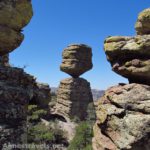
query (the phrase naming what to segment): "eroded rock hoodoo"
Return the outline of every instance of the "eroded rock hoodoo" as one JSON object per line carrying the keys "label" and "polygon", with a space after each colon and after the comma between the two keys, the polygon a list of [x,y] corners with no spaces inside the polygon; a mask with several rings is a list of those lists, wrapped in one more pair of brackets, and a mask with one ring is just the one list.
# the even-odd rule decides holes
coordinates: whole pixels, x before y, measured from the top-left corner
{"label": "eroded rock hoodoo", "polygon": [[150,144],[149,136],[150,134],[150,25],[150,9],[146,9],[141,13],[139,15],[138,20],[136,24],[137,36],[133,37],[126,37],[120,36],[108,37],[105,41],[104,46],[105,50],[108,60],[111,64],[114,71],[119,74],[129,79],[130,84],[122,84],[109,88],[105,93],[103,97],[99,100],[97,110],[96,112],[97,116],[97,120],[94,126],[94,130],[93,147],[94,150],[124,150],[128,149],[135,150],[149,150]]}
{"label": "eroded rock hoodoo", "polygon": [[89,103],[93,102],[92,94],[91,92],[90,83],[86,80],[82,78],[79,78],[80,75],[89,70],[92,68],[92,52],[91,48],[85,45],[79,44],[81,45],[73,44],[75,45],[71,45],[64,50],[63,53],[63,59],[62,63],[60,67],[61,70],[71,75],[73,77],[71,78],[65,79],[61,81],[59,87],[57,95],[56,113],[57,113],[69,119],[72,119],[76,117],[80,119],[81,120],[86,120],[87,114],[87,108]]}

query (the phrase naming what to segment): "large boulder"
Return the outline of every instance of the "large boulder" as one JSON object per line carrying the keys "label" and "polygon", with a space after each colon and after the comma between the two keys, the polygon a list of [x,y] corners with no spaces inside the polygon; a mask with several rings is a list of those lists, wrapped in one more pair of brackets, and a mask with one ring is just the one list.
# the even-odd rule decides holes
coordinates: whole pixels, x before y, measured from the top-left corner
{"label": "large boulder", "polygon": [[139,84],[130,84],[126,85],[120,85],[112,87],[107,90],[104,95],[99,101],[97,109],[97,120],[94,127],[93,149],[96,150],[125,150],[129,149],[134,150],[149,150],[150,144],[149,136],[150,134],[150,86]]}
{"label": "large boulder", "polygon": [[88,105],[93,102],[92,94],[91,92],[90,83],[85,80],[86,79],[80,78],[69,78],[61,81],[59,87],[57,95],[56,113],[55,111],[55,113],[60,115],[63,116],[65,117],[63,118],[68,118],[68,120],[76,118],[78,118],[81,120],[86,120],[87,116],[87,113]]}
{"label": "large boulder", "polygon": [[77,78],[78,77],[82,74],[91,69],[92,69],[93,65],[92,64],[92,49],[89,47],[85,45],[81,44],[77,45],[79,44],[69,45],[66,49],[64,49],[62,56],[63,58],[62,63],[60,67],[61,71],[65,72],[72,76],[73,77]]}
{"label": "large boulder", "polygon": [[150,8],[149,8],[147,9],[146,9],[139,14],[137,21],[135,25],[135,29],[136,29],[138,35],[149,34],[150,34]]}
{"label": "large boulder", "polygon": [[26,26],[29,22],[33,15],[31,1],[29,0],[1,0],[0,3],[0,56],[1,56],[10,52],[17,48],[20,45],[24,38],[22,33],[21,32],[22,28]]}
{"label": "large boulder", "polygon": [[134,82],[137,83],[141,83],[150,85],[150,35],[141,35],[133,37],[129,37],[117,36],[109,37],[105,40],[104,47],[106,55],[107,55],[108,61],[110,61],[113,71],[129,79],[130,83]]}

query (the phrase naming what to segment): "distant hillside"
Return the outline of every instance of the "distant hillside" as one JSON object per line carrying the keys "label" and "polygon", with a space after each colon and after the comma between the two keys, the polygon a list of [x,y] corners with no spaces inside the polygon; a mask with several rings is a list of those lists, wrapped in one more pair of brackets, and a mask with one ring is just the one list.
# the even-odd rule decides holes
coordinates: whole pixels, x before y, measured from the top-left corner
{"label": "distant hillside", "polygon": [[[104,90],[102,90],[92,89],[92,92],[94,101],[96,101],[104,94]],[[59,89],[55,87],[51,87],[51,92],[56,94],[57,93],[57,89]]]}

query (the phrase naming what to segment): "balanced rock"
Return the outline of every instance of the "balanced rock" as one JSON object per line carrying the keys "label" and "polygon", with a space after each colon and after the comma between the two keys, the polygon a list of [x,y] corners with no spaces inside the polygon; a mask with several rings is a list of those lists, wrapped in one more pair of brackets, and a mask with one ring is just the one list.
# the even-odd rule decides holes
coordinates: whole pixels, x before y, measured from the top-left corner
{"label": "balanced rock", "polygon": [[108,61],[110,61],[113,71],[114,71],[124,77],[128,78],[130,83],[141,83],[145,84],[150,85],[150,35],[141,35],[133,37],[129,37],[117,36],[109,37],[105,40],[104,47],[106,55],[107,55]]}
{"label": "balanced rock", "polygon": [[62,63],[60,67],[61,71],[65,72],[72,76],[73,77],[77,78],[78,77],[82,74],[89,70],[93,67],[92,62],[92,49],[89,47],[85,45],[81,44],[80,45],[74,44],[75,45],[71,45],[66,48],[63,52],[62,58],[63,57]]}
{"label": "balanced rock", "polygon": [[87,116],[87,110],[89,103],[93,102],[92,94],[91,92],[90,83],[85,80],[86,79],[80,78],[67,78],[69,79],[62,80],[60,83],[57,95],[56,113],[55,111],[55,113],[60,115],[63,116],[64,116],[64,118],[72,119],[74,118],[78,118],[81,120],[85,120]]}
{"label": "balanced rock", "polygon": [[136,29],[138,35],[150,34],[150,8],[146,9],[139,14],[138,19],[135,25],[135,29]]}
{"label": "balanced rock", "polygon": [[93,147],[94,150],[123,150],[127,149],[136,150],[149,150],[150,144],[149,136],[150,134],[150,86],[139,84],[138,84],[132,83],[134,84],[122,85],[112,87],[106,91],[103,97],[99,100],[97,110],[97,120],[94,126],[94,130]]}
{"label": "balanced rock", "polygon": [[0,56],[4,55],[12,51],[18,47],[21,43],[22,42],[24,37],[22,33],[21,32],[22,28],[26,26],[29,22],[33,15],[31,1],[29,0],[1,0],[0,3]]}

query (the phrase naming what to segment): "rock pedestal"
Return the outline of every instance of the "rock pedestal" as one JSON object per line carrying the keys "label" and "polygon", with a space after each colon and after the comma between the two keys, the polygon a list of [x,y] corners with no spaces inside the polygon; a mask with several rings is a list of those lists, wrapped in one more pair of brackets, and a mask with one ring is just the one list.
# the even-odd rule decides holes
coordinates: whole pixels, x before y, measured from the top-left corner
{"label": "rock pedestal", "polygon": [[61,81],[59,87],[57,95],[57,103],[56,107],[57,113],[58,114],[65,116],[65,118],[70,118],[72,119],[77,117],[81,120],[86,120],[87,116],[87,112],[88,104],[93,102],[92,99],[92,95],[90,85],[91,84],[84,79],[82,78],[69,78]]}
{"label": "rock pedestal", "polygon": [[94,150],[124,150],[128,149],[133,150],[149,150],[150,146],[150,142],[149,138],[150,132],[150,25],[150,9],[147,9],[140,13],[136,24],[137,36],[133,37],[129,37],[117,36],[109,37],[105,40],[104,47],[108,60],[111,64],[113,71],[127,78],[131,84],[124,84],[112,87],[107,90],[104,95],[99,101],[97,108],[97,120],[94,126],[94,130],[93,147]]}
{"label": "rock pedestal", "polygon": [[75,44],[68,46],[63,52],[63,59],[60,68],[62,71],[67,73],[73,77],[71,78],[65,79],[61,81],[59,87],[57,95],[56,113],[55,111],[55,113],[65,117],[66,118],[70,120],[77,118],[81,120],[86,120],[87,118],[87,113],[88,105],[93,102],[93,99],[89,82],[82,78],[79,78],[80,75],[89,70],[92,68],[92,52],[91,48],[85,45],[81,44]]}

